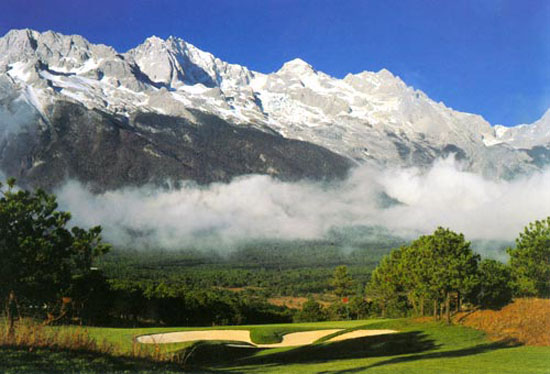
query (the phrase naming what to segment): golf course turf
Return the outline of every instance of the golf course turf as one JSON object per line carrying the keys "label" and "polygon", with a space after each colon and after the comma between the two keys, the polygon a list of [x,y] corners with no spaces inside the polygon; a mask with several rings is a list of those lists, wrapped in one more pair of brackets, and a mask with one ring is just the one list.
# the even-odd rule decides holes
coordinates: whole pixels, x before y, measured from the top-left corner
{"label": "golf course turf", "polygon": [[154,362],[149,359],[128,358],[123,355],[136,347],[135,336],[173,331],[198,330],[195,328],[158,328],[130,329],[88,328],[89,334],[97,340],[104,340],[116,348],[112,355],[39,349],[31,352],[27,349],[3,347],[0,351],[0,371],[4,373],[154,373],[196,372],[245,373],[407,373],[415,374],[438,373],[491,374],[503,373],[550,374],[550,347],[537,347],[523,346],[511,341],[489,341],[483,332],[465,327],[429,322],[421,323],[410,320],[370,320],[257,326],[220,327],[216,329],[229,329],[250,330],[257,343],[280,341],[283,335],[290,332],[326,329],[340,329],[344,332],[361,328],[368,329],[393,329],[397,333],[329,342],[318,342],[314,344],[296,347],[265,349],[230,345],[217,341],[207,341],[192,343],[168,344],[164,347],[178,355],[186,355],[185,367],[175,364]]}

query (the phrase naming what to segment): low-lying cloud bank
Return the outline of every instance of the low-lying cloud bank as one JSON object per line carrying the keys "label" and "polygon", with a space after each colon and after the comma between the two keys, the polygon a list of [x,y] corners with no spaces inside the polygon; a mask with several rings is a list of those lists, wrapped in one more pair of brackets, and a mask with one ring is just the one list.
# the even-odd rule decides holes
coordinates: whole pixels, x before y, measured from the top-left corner
{"label": "low-lying cloud bank", "polygon": [[[323,237],[333,228],[363,225],[381,225],[396,233],[412,232],[429,233],[440,225],[465,234],[468,239],[513,240],[527,223],[550,215],[550,171],[510,181],[493,181],[465,171],[452,159],[437,161],[430,170],[409,169],[377,170],[367,166],[357,168],[347,180],[334,184],[303,182],[294,183],[282,182],[266,176],[250,176],[239,178],[228,184],[213,184],[207,187],[188,184],[173,190],[163,190],[150,187],[130,188],[94,195],[79,183],[71,182],[56,191],[61,207],[73,213],[73,224],[85,226],[100,224],[104,227],[104,237],[113,244],[148,247],[179,248],[191,246],[214,246],[218,243],[229,245],[245,240],[264,239],[314,239]],[[380,202],[382,192],[402,203],[384,207]]]}

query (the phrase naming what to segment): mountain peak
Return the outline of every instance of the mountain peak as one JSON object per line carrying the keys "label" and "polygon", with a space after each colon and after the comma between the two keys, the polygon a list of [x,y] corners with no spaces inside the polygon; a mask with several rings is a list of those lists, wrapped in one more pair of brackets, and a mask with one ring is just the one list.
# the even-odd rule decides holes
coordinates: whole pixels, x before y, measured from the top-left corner
{"label": "mountain peak", "polygon": [[[59,66],[64,65],[69,69],[81,64],[89,57],[91,45],[86,39],[78,35],[65,35],[51,31],[47,31],[42,33],[31,29],[20,29],[8,31],[0,40],[0,65],[5,64],[11,64],[17,62],[26,62],[38,60],[47,65]],[[98,46],[97,49],[104,49],[106,46]]]}
{"label": "mountain peak", "polygon": [[181,53],[182,49],[187,49],[192,46],[186,42],[182,39],[172,35],[165,39],[155,35],[153,35],[145,39],[143,43],[134,49],[134,50],[142,48],[153,49],[165,49],[170,51],[175,54]]}
{"label": "mountain peak", "polygon": [[[6,37],[10,37],[15,38],[13,37],[19,38],[23,37],[24,38],[35,38],[41,34],[37,31],[32,29],[26,28],[22,29],[13,29],[8,31],[4,36],[4,38]],[[52,32],[54,31],[49,31]]]}
{"label": "mountain peak", "polygon": [[173,35],[171,35],[165,40],[168,42],[174,42],[181,43],[185,43],[185,41],[183,39]]}
{"label": "mountain peak", "polygon": [[390,78],[396,78],[396,77],[392,72],[385,68],[382,68],[376,73],[380,76]]}
{"label": "mountain peak", "polygon": [[27,52],[36,50],[37,46],[36,40],[41,34],[35,30],[27,29],[14,29],[6,33],[0,40],[0,51],[2,51],[4,55],[11,54],[19,54],[22,52]]}
{"label": "mountain peak", "polygon": [[309,64],[301,58],[295,58],[283,64],[283,65],[278,71],[278,73],[285,73],[289,72],[302,73],[316,73],[315,69]]}
{"label": "mountain peak", "polygon": [[155,44],[164,44],[165,42],[165,40],[160,37],[156,36],[157,35],[153,35],[145,39],[144,43]]}

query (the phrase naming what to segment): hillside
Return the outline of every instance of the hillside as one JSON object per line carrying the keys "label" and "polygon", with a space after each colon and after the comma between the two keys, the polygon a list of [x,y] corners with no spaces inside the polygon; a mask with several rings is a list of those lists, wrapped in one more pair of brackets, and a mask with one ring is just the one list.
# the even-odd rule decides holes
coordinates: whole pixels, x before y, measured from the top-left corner
{"label": "hillside", "polygon": [[457,319],[461,324],[485,331],[495,339],[512,339],[526,345],[541,346],[550,346],[550,300],[533,298],[531,299],[517,299],[512,303],[504,307],[500,310],[479,310],[469,314],[458,315]]}

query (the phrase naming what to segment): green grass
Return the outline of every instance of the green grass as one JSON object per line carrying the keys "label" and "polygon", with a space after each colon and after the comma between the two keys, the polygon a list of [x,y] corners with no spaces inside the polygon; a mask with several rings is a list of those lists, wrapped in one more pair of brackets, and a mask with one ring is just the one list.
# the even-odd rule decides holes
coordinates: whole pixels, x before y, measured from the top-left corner
{"label": "green grass", "polygon": [[[284,335],[289,333],[313,330],[332,329],[339,328],[347,330],[366,325],[367,321],[340,321],[339,322],[305,323],[286,324],[262,326],[249,326],[251,340],[257,344],[272,344],[281,342]],[[368,324],[375,323],[379,320],[370,320]]]}
{"label": "green grass", "polygon": [[[490,342],[483,332],[460,326],[449,326],[437,323],[418,323],[407,320],[371,320],[293,324],[219,327],[215,329],[250,329],[257,342],[275,342],[286,332],[333,328],[354,329],[362,327],[377,329],[397,329],[399,333],[329,343],[321,342],[308,346],[289,348],[263,349],[229,347],[219,342],[207,342],[183,345],[174,344],[170,350],[188,351],[193,345],[193,354],[188,362],[187,372],[242,373],[313,373],[336,374],[352,373],[455,374],[550,374],[550,347],[526,347],[504,342]],[[88,373],[165,373],[184,372],[180,367],[156,364],[150,362],[83,353],[53,352],[42,350],[32,353],[11,349],[0,349],[0,372],[29,374],[38,372],[49,373],[81,372]],[[132,329],[90,328],[89,333],[97,339],[102,339],[118,346],[121,351],[132,349],[134,336],[171,331],[197,330],[193,328],[154,328]]]}
{"label": "green grass", "polygon": [[44,349],[38,349],[31,352],[19,349],[0,347],[0,373],[7,374],[67,374],[71,373],[88,374],[126,373],[153,374],[161,373],[168,374],[182,373],[181,368],[176,365],[171,364],[151,362],[147,360],[131,359],[106,355],[83,352],[75,352],[59,351]]}
{"label": "green grass", "polygon": [[228,362],[221,356],[218,363],[209,367],[220,372],[249,373],[395,373],[428,374],[432,373],[472,374],[529,373],[546,374],[550,373],[550,347],[525,347],[503,342],[489,342],[483,332],[459,326],[447,326],[443,324],[431,323],[420,324],[404,320],[371,323],[367,328],[399,329],[397,334],[368,337],[339,342],[323,343],[295,348],[284,348],[260,351]]}

